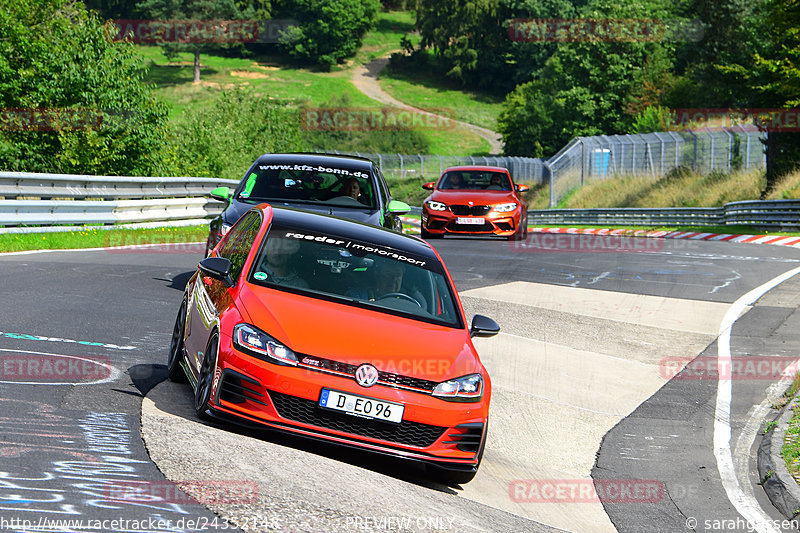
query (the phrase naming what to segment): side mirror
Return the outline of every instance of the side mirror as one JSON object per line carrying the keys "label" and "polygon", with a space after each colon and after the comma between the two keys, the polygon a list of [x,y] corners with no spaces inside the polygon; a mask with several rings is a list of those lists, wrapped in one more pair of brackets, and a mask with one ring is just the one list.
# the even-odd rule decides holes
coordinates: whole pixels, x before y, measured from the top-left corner
{"label": "side mirror", "polygon": [[470,337],[491,337],[500,332],[500,326],[492,319],[482,315],[476,314],[473,318],[470,330]]}
{"label": "side mirror", "polygon": [[216,200],[227,202],[230,200],[231,194],[230,188],[225,186],[221,186],[223,187],[218,187],[212,190],[209,194],[210,197]]}
{"label": "side mirror", "polygon": [[390,213],[399,214],[405,214],[411,211],[411,207],[407,204],[403,202],[395,200],[391,200],[388,204],[387,208]]}
{"label": "side mirror", "polygon": [[227,287],[231,287],[235,284],[230,276],[231,262],[227,258],[215,257],[207,257],[200,262],[198,266],[201,272],[210,277],[223,282]]}
{"label": "side mirror", "polygon": [[436,182],[427,182],[422,185],[422,188],[426,190],[434,190]]}
{"label": "side mirror", "polygon": [[516,191],[519,192],[525,192],[529,191],[529,187],[526,185],[521,185],[517,184],[515,187]]}

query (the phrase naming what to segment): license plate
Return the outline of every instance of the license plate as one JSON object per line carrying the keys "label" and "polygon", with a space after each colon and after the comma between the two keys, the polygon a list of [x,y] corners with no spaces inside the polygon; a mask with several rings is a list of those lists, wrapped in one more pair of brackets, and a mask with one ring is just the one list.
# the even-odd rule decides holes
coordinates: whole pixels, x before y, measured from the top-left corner
{"label": "license plate", "polygon": [[456,222],[457,224],[476,225],[482,225],[486,222],[483,218],[473,217],[457,217]]}
{"label": "license plate", "polygon": [[404,409],[404,405],[387,401],[340,392],[328,389],[322,389],[319,405],[325,408],[344,412],[355,416],[397,423],[401,422]]}

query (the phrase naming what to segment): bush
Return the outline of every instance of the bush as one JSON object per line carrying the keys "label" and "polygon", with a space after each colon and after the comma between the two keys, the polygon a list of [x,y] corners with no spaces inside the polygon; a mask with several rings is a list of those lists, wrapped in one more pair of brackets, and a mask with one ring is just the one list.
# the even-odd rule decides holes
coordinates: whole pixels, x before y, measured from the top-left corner
{"label": "bush", "polygon": [[363,36],[376,22],[381,5],[378,0],[289,0],[282,5],[280,12],[282,16],[297,20],[298,25],[290,28],[280,39],[280,47],[293,58],[318,64],[328,68],[354,55],[360,46]]}
{"label": "bush", "polygon": [[302,151],[307,149],[298,124],[298,109],[270,101],[269,96],[257,94],[247,89],[234,89],[221,92],[212,105],[197,109],[189,109],[177,123],[171,137],[171,148],[169,154],[171,176],[200,176],[239,180],[257,157],[265,153],[276,152]]}

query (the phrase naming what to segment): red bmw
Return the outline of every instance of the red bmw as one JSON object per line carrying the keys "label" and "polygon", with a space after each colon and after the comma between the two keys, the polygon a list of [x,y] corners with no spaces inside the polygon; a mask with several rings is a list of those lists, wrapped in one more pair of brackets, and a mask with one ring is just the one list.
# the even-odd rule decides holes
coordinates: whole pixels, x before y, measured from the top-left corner
{"label": "red bmw", "polygon": [[493,320],[477,314],[469,327],[449,273],[435,250],[422,240],[388,230],[333,217],[261,204],[247,212],[230,230],[188,282],[173,332],[168,367],[172,380],[188,377],[194,391],[194,406],[199,417],[223,417],[425,463],[434,477],[449,483],[466,483],[476,474],[486,441],[491,384],[470,337],[495,335],[500,329]]}
{"label": "red bmw", "polygon": [[425,238],[435,238],[450,234],[494,235],[506,237],[510,240],[524,240],[527,235],[527,203],[519,193],[530,190],[526,185],[515,185],[506,169],[501,167],[479,166],[448,167],[438,181],[426,183],[422,187],[434,192],[422,203],[421,236]]}

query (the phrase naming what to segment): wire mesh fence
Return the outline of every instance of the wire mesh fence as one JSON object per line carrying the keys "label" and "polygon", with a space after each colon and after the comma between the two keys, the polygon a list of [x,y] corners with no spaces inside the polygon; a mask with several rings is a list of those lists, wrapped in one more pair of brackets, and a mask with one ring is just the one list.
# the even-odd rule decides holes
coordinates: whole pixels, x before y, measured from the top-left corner
{"label": "wire mesh fence", "polygon": [[544,164],[544,160],[537,158],[501,156],[456,156],[389,154],[347,152],[347,154],[369,158],[379,165],[384,175],[388,178],[408,178],[420,176],[434,182],[443,172],[447,167],[465,165],[494,166],[507,168],[517,183],[538,184],[547,183],[549,175]]}
{"label": "wire mesh fence", "polygon": [[501,156],[456,156],[389,154],[347,152],[347,154],[370,158],[377,163],[386,177],[402,179],[421,176],[424,180],[435,181],[449,166],[468,165],[495,166],[508,168],[515,182],[532,185],[549,184],[550,207],[554,207],[571,191],[584,185],[589,180],[602,179],[614,176],[633,175],[658,179],[678,167],[686,167],[705,174],[717,171],[728,172],[741,169],[765,168],[766,160],[763,143],[767,134],[753,126],[734,126],[727,128],[688,130],[642,134],[583,137],[575,138],[556,154],[547,160],[536,158]]}
{"label": "wire mesh fence", "polygon": [[767,162],[762,143],[767,134],[754,127],[736,126],[728,128],[689,130],[643,134],[585,137],[576,138],[546,162],[552,173],[550,192],[550,206],[554,207],[566,194],[590,180],[622,175],[634,175],[656,179],[665,175],[677,167],[686,167],[703,174],[719,171],[728,172],[741,169],[764,168]]}

